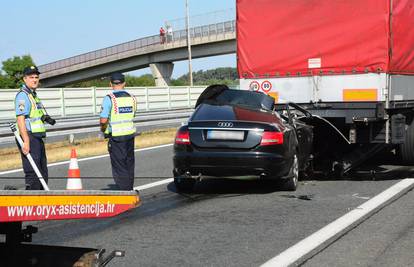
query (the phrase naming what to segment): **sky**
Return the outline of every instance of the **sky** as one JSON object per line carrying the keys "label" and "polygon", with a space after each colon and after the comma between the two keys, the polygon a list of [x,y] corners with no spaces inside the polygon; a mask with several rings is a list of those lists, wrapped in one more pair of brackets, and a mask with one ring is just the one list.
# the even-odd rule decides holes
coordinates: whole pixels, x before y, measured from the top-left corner
{"label": "sky", "polygon": [[[72,0],[68,1],[46,0],[35,1],[25,0],[2,0],[0,22],[0,62],[15,56],[30,54],[37,65],[41,65],[65,58],[159,33],[159,28],[164,25],[165,21],[170,21],[173,26],[173,30],[184,25],[185,9],[185,0]],[[212,23],[225,17],[234,19],[235,0],[189,0],[190,25],[206,22],[206,24]],[[204,70],[220,67],[236,67],[236,56],[234,54],[193,60],[193,71]],[[173,78],[176,78],[188,72],[188,61],[175,62]],[[132,72],[135,76],[151,72],[149,68]]]}

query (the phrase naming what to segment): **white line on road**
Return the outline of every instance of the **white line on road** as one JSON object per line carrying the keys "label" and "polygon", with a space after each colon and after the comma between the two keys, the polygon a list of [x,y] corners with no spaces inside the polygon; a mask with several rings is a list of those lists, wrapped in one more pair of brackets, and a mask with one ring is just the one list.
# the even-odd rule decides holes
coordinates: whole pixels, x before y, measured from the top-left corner
{"label": "white line on road", "polygon": [[405,193],[414,188],[414,178],[409,178],[401,181],[381,193],[373,198],[334,221],[308,237],[300,241],[280,254],[263,264],[261,267],[286,266],[302,261],[318,252],[332,242],[356,225],[386,205]]}
{"label": "white line on road", "polygon": [[[166,145],[162,145],[151,147],[139,149],[136,149],[133,151],[138,152],[162,148],[174,145],[172,144],[164,144]],[[78,159],[78,162],[97,159],[108,157],[109,157],[109,154],[104,154],[106,155],[95,156],[86,158]],[[1,172],[0,171],[0,175],[2,175],[19,172],[23,171],[23,169],[14,169],[16,170],[12,170]],[[70,161],[64,161],[62,162],[58,162],[50,164],[48,164],[48,167],[56,166],[60,165],[69,164]]]}
{"label": "white line on road", "polygon": [[172,182],[175,179],[171,178],[167,178],[169,179],[166,179],[159,181],[148,184],[143,185],[132,188],[135,190],[141,191],[147,189],[158,186]]}

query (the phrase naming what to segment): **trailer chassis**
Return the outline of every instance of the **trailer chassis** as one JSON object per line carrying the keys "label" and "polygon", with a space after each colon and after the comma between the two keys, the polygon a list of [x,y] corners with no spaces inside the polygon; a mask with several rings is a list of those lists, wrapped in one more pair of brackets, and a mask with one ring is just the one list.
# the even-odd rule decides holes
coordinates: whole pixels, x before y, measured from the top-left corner
{"label": "trailer chassis", "polygon": [[[409,157],[414,153],[414,146],[407,140],[414,137],[414,101],[390,101],[386,109],[387,103],[383,102],[333,102],[301,103],[300,106],[312,114],[312,118],[302,118],[305,122],[314,126],[313,166],[316,170],[320,170],[329,175],[342,176],[351,171],[365,162],[369,159],[381,153],[395,149],[397,156],[400,156],[405,163],[414,163],[414,156]],[[286,104],[277,104],[275,110],[281,110],[285,109]]]}

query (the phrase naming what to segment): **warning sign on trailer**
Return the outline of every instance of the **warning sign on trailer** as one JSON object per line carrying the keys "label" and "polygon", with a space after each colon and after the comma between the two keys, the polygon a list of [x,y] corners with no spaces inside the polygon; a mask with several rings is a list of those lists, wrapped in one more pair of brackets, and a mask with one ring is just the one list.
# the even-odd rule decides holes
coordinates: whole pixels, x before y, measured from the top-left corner
{"label": "warning sign on trailer", "polygon": [[270,91],[272,89],[272,85],[271,82],[266,80],[267,81],[263,81],[261,85],[261,89],[266,93]]}
{"label": "warning sign on trailer", "polygon": [[260,84],[256,81],[252,81],[249,86],[249,89],[254,91],[258,91],[260,88]]}
{"label": "warning sign on trailer", "polygon": [[309,58],[308,61],[308,67],[309,69],[314,68],[321,68],[321,58]]}

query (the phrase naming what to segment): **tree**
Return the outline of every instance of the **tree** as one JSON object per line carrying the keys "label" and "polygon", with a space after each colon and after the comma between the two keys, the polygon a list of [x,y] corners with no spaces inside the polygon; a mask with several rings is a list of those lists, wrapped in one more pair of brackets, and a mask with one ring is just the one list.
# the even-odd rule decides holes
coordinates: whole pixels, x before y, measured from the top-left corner
{"label": "tree", "polygon": [[98,78],[90,80],[84,81],[83,81],[72,84],[67,85],[64,87],[69,88],[80,88],[97,87],[109,87],[109,79],[104,79],[106,78],[100,79],[101,78]]}
{"label": "tree", "polygon": [[143,75],[138,77],[129,75],[126,75],[126,86],[131,87],[140,87],[155,86],[155,80],[152,75],[148,74]]}
{"label": "tree", "polygon": [[188,84],[188,80],[187,83],[185,80],[181,79],[172,79],[171,81],[171,85],[174,86],[185,86]]}
{"label": "tree", "polygon": [[19,56],[15,56],[2,62],[2,69],[5,75],[0,75],[0,88],[16,88],[20,86],[21,80],[23,76],[22,72],[24,68],[29,66],[34,65],[34,63],[30,55],[24,55],[20,57]]}
{"label": "tree", "polygon": [[0,88],[4,89],[7,88],[16,88],[15,84],[12,78],[9,77],[5,75],[0,74]]}
{"label": "tree", "polygon": [[[193,72],[193,81],[195,85],[202,85],[221,84],[225,84],[231,86],[238,85],[239,81],[238,73],[236,68],[227,67],[225,68],[218,68],[210,70],[200,70],[196,72]],[[177,79],[172,81],[172,85],[188,85],[188,74],[186,74],[181,76]]]}
{"label": "tree", "polygon": [[[155,81],[151,74],[146,74],[138,77],[129,75],[125,75],[126,86],[129,87],[140,87],[155,86]],[[75,88],[90,87],[109,87],[109,77],[101,77],[103,78],[98,78],[96,79],[79,82],[65,86],[68,88],[72,88],[71,87]]]}

